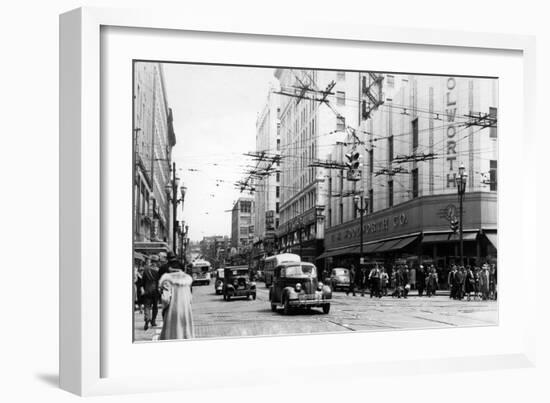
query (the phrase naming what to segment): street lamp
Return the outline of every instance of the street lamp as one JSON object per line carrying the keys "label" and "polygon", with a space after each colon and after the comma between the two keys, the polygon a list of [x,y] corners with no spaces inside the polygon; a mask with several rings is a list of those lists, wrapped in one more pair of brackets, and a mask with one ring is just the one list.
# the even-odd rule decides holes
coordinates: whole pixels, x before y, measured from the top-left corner
{"label": "street lamp", "polygon": [[466,184],[468,175],[465,171],[464,163],[461,163],[458,176],[456,178],[456,182],[459,198],[459,234],[460,256],[460,263],[463,267],[464,263],[463,240],[463,201],[466,188]]}
{"label": "street lamp", "polygon": [[176,165],[177,164],[173,163],[172,168],[172,178],[165,186],[165,190],[167,194],[168,201],[172,203],[172,214],[173,238],[172,242],[173,252],[176,253],[177,247],[177,234],[178,230],[177,213],[177,205],[181,202],[183,206],[183,204],[186,188],[184,187],[180,188],[181,194],[181,199],[178,199],[177,195],[177,191],[179,186],[180,180],[176,175]]}
{"label": "street lamp", "polygon": [[362,193],[359,197],[359,195],[355,194],[353,200],[354,198],[355,209],[359,212],[360,216],[360,259],[359,263],[362,264],[363,254],[363,217],[365,213],[366,215],[368,202],[364,197]]}

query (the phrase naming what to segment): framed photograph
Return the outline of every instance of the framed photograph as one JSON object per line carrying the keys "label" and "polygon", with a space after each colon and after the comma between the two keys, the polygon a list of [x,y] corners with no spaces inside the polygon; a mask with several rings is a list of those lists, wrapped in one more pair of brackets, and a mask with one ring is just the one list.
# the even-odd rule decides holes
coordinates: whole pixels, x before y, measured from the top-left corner
{"label": "framed photograph", "polygon": [[[526,36],[312,24],[295,25],[261,21],[196,21],[190,16],[134,10],[78,9],[60,16],[60,137],[60,381],[62,388],[83,395],[263,384],[295,379],[308,382],[384,373],[436,372],[531,366],[534,361],[534,295],[516,298],[517,284],[536,281],[536,265],[528,238],[535,213],[524,196],[537,185],[516,168],[533,157],[534,39]],[[156,367],[145,383],[143,367]]]}

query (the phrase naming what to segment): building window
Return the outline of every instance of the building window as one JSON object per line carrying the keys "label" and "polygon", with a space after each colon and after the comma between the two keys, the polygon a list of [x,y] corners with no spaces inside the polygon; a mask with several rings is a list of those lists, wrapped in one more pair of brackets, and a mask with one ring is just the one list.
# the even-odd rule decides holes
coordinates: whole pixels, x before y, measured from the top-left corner
{"label": "building window", "polygon": [[418,196],[418,189],[419,185],[418,180],[418,168],[412,170],[412,196],[413,198],[417,198]]}
{"label": "building window", "polygon": [[281,150],[280,149],[280,143],[281,143],[280,139],[277,139],[276,148],[277,151]]}
{"label": "building window", "polygon": [[394,76],[392,75],[387,75],[386,78],[386,83],[387,87],[392,88],[394,87]]}
{"label": "building window", "polygon": [[388,182],[388,207],[393,207],[393,180],[389,181]]}
{"label": "building window", "polygon": [[413,146],[413,150],[417,148],[418,146],[418,118],[417,118],[412,121],[412,136],[413,136],[412,140]]}
{"label": "building window", "polygon": [[279,226],[279,220],[277,217],[275,220],[275,228],[277,229]]}
{"label": "building window", "polygon": [[492,191],[496,191],[497,189],[497,161],[495,160],[490,160],[490,169],[489,173],[490,177],[490,190]]}
{"label": "building window", "polygon": [[393,135],[392,135],[388,137],[388,160],[389,162],[393,161],[394,149],[394,139]]}
{"label": "building window", "polygon": [[[496,122],[497,116],[497,108],[493,107],[490,107],[489,110],[489,117],[493,118]],[[497,138],[497,128],[495,123],[495,127],[490,127],[490,138]]]}
{"label": "building window", "polygon": [[279,182],[280,182],[280,172],[276,172],[276,181]]}
{"label": "building window", "polygon": [[344,71],[338,71],[337,74],[337,80],[340,81],[344,81],[346,77],[346,72]]}
{"label": "building window", "polygon": [[280,203],[278,202],[276,202],[276,212],[278,215],[280,208]]}
{"label": "building window", "polygon": [[374,198],[373,195],[373,189],[370,189],[369,192],[369,205],[368,207],[369,213],[373,213]]}
{"label": "building window", "polygon": [[345,123],[345,118],[343,117],[337,117],[337,121],[336,128],[337,131],[344,131],[345,129],[346,124]]}
{"label": "building window", "polygon": [[346,96],[344,91],[337,91],[336,93],[337,105],[345,105],[346,101]]}
{"label": "building window", "polygon": [[339,206],[339,222],[341,225],[344,221],[344,208],[343,203],[340,203]]}
{"label": "building window", "polygon": [[280,187],[278,186],[276,186],[276,197],[280,197]]}

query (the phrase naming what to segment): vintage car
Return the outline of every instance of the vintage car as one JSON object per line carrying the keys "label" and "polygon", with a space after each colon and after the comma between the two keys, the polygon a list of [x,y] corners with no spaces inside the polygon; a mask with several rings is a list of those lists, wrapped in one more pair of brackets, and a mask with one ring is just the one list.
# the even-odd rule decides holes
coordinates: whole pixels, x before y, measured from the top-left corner
{"label": "vintage car", "polygon": [[335,291],[339,288],[342,289],[348,289],[350,285],[350,274],[348,268],[333,268],[331,271],[330,277],[328,281],[330,282],[332,290]]}
{"label": "vintage car", "polygon": [[330,303],[332,296],[332,289],[318,280],[316,267],[312,263],[304,262],[287,262],[275,267],[273,283],[269,290],[269,297],[272,311],[276,311],[278,307],[282,307],[284,314],[288,314],[292,308],[302,308],[309,309],[312,307],[322,307],[323,313],[328,314],[330,310]]}
{"label": "vintage car", "polygon": [[233,267],[226,267],[224,270],[222,291],[224,300],[229,300],[235,297],[243,297],[256,299],[256,283],[250,280],[250,273],[247,266],[235,266]]}
{"label": "vintage car", "polygon": [[215,279],[214,286],[216,295],[222,294],[223,290],[223,289],[224,269],[217,269],[215,273],[216,281]]}

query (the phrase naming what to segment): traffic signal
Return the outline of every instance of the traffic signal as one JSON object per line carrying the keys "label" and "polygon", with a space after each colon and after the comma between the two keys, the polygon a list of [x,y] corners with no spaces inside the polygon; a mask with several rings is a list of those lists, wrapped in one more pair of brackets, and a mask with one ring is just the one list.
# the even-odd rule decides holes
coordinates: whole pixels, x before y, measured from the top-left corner
{"label": "traffic signal", "polygon": [[359,151],[353,150],[345,155],[347,160],[345,164],[348,169],[347,174],[347,179],[353,181],[360,180],[361,176],[360,165],[361,165],[359,160],[360,156]]}
{"label": "traffic signal", "polygon": [[452,231],[456,233],[456,232],[459,228],[459,221],[456,217],[452,217],[450,221],[450,227]]}

